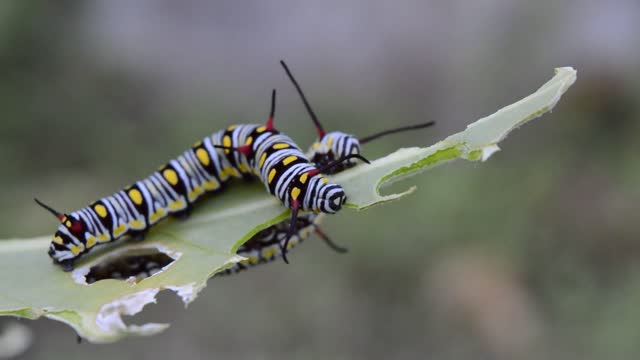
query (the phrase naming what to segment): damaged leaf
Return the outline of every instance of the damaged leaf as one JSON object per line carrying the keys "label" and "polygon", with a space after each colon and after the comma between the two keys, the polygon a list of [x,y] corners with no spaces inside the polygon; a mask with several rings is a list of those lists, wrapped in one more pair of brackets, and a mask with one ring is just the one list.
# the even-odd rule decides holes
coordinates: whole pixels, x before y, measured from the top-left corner
{"label": "damaged leaf", "polygon": [[[75,329],[81,337],[93,342],[113,342],[127,335],[152,335],[166,328],[168,324],[125,325],[122,315],[133,315],[141,311],[146,304],[153,303],[158,292],[162,290],[173,290],[187,304],[194,300],[209,278],[219,271],[242,259],[234,253],[241,244],[262,229],[288,218],[288,212],[257,183],[251,185],[241,184],[233,185],[224,193],[202,201],[187,221],[169,219],[154,227],[143,242],[123,242],[98,248],[78,262],[74,271],[68,274],[53,265],[46,254],[51,235],[29,239],[3,240],[0,244],[0,314],[33,319],[43,316],[64,322]],[[576,78],[576,71],[569,67],[556,69],[556,75],[533,94],[469,125],[466,129],[445,139],[430,147],[401,149],[368,165],[362,165],[337,175],[333,180],[343,186],[348,197],[346,208],[362,209],[402,197],[414,191],[414,186],[404,192],[383,196],[378,193],[381,187],[459,158],[475,161],[484,161],[499,149],[497,144],[512,130],[552,109]],[[117,260],[130,256],[130,267],[141,266],[135,259],[150,253],[166,261],[149,266],[144,265],[149,277],[138,277],[121,274],[125,280],[106,279],[88,283],[87,279]]]}

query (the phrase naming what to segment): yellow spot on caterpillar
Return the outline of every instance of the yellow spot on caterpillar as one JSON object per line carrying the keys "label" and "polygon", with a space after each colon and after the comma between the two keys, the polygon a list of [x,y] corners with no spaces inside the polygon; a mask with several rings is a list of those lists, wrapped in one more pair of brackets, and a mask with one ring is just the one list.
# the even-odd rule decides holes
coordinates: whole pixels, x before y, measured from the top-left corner
{"label": "yellow spot on caterpillar", "polygon": [[203,192],[204,194],[204,189],[200,187],[194,187],[194,189],[193,190],[189,192],[189,198],[191,201],[195,201]]}
{"label": "yellow spot on caterpillar", "polygon": [[88,236],[86,242],[86,248],[91,248],[95,245],[96,241],[96,238],[92,236]]}
{"label": "yellow spot on caterpillar", "polygon": [[210,158],[208,153],[205,149],[201,148],[198,148],[196,151],[196,155],[198,159],[202,165],[207,166],[210,164]]}
{"label": "yellow spot on caterpillar", "polygon": [[240,177],[240,175],[236,169],[232,167],[224,167],[222,171],[228,175],[238,177]]}
{"label": "yellow spot on caterpillar", "polygon": [[251,145],[253,141],[253,137],[249,136],[246,141],[245,144],[246,145]]}
{"label": "yellow spot on caterpillar", "polygon": [[327,178],[323,178],[321,179],[322,183],[326,184],[327,182],[328,184],[329,179]]}
{"label": "yellow spot on caterpillar", "polygon": [[271,183],[276,174],[276,170],[275,169],[271,169],[271,171],[269,173],[268,178],[268,182]]}
{"label": "yellow spot on caterpillar", "polygon": [[174,211],[181,210],[186,206],[182,200],[176,200],[178,201],[171,202],[169,205],[169,209]]}
{"label": "yellow spot on caterpillar", "polygon": [[109,236],[106,234],[99,234],[98,237],[99,241],[102,242],[108,242],[109,240]]}
{"label": "yellow spot on caterpillar", "polygon": [[227,175],[235,176],[236,177],[240,177],[240,173],[234,168],[230,166],[228,166],[224,168],[223,167],[222,171],[227,173]]}
{"label": "yellow spot on caterpillar", "polygon": [[225,169],[222,169],[218,172],[218,176],[223,182],[228,179],[228,177],[224,170]]}
{"label": "yellow spot on caterpillar", "polygon": [[65,223],[63,222],[67,221],[68,218],[65,216],[63,216],[62,220],[61,218],[61,223]]}
{"label": "yellow spot on caterpillar", "polygon": [[66,226],[70,228],[72,225],[70,221],[66,221],[65,224]]}
{"label": "yellow spot on caterpillar", "polygon": [[[228,135],[223,137],[223,146],[227,147],[231,147],[231,139]],[[229,149],[225,149],[224,152],[225,154],[229,154],[230,152],[230,150]]]}
{"label": "yellow spot on caterpillar", "polygon": [[300,176],[300,180],[302,184],[305,184],[308,178],[308,173],[304,173],[304,174]]}
{"label": "yellow spot on caterpillar", "polygon": [[135,205],[141,205],[143,202],[143,198],[141,192],[136,189],[131,189],[130,191],[129,189],[128,195]]}
{"label": "yellow spot on caterpillar", "polygon": [[258,263],[259,259],[257,256],[250,256],[248,259],[248,261],[250,264],[254,264]]}
{"label": "yellow spot on caterpillar", "polygon": [[213,180],[208,181],[203,184],[204,189],[209,190],[214,190],[218,188],[219,188],[219,184],[217,180],[215,179],[211,179]]}
{"label": "yellow spot on caterpillar", "polygon": [[296,156],[290,155],[292,156],[289,156],[283,160],[283,163],[285,166],[298,159],[298,157]]}
{"label": "yellow spot on caterpillar", "polygon": [[273,144],[273,149],[279,150],[280,149],[284,149],[289,147],[289,144],[285,143],[278,143],[274,145]]}
{"label": "yellow spot on caterpillar", "polygon": [[262,167],[267,157],[267,154],[265,153],[263,153],[260,160],[259,165],[259,167]]}
{"label": "yellow spot on caterpillar", "polygon": [[238,166],[239,170],[244,173],[248,172],[249,170],[247,166],[243,163],[240,163]]}
{"label": "yellow spot on caterpillar", "polygon": [[291,195],[294,200],[297,200],[298,196],[299,196],[301,191],[298,187],[294,187],[291,192]]}
{"label": "yellow spot on caterpillar", "polygon": [[84,250],[84,245],[80,244],[81,245],[72,245],[70,249],[73,255],[76,256],[83,250]]}
{"label": "yellow spot on caterpillar", "polygon": [[331,147],[334,140],[334,136],[330,136],[327,141],[327,147],[329,148]]}
{"label": "yellow spot on caterpillar", "polygon": [[232,125],[227,128],[228,131],[233,131],[236,127],[237,129],[237,125]]}
{"label": "yellow spot on caterpillar", "polygon": [[277,250],[271,247],[267,248],[262,251],[262,257],[266,259],[270,259],[274,257],[277,252]]}
{"label": "yellow spot on caterpillar", "polygon": [[292,248],[298,244],[298,240],[296,238],[292,238],[289,242],[287,246],[287,249],[291,249]]}
{"label": "yellow spot on caterpillar", "polygon": [[172,169],[167,169],[163,171],[163,175],[164,177],[170,184],[174,186],[178,184],[178,176],[176,172]]}
{"label": "yellow spot on caterpillar", "polygon": [[118,226],[113,230],[114,236],[116,238],[122,235],[127,230],[127,226],[125,224],[121,224]]}
{"label": "yellow spot on caterpillar", "polygon": [[313,149],[317,150],[321,145],[321,144],[317,142],[312,145]]}
{"label": "yellow spot on caterpillar", "polygon": [[150,222],[153,223],[157,222],[158,220],[166,214],[165,210],[161,208],[159,208],[155,211],[157,212],[152,213],[149,217]]}
{"label": "yellow spot on caterpillar", "polygon": [[60,236],[56,236],[53,238],[53,242],[58,244],[63,245],[63,240]]}
{"label": "yellow spot on caterpillar", "polygon": [[144,229],[144,223],[140,220],[133,220],[129,222],[129,226],[132,228],[137,229]]}
{"label": "yellow spot on caterpillar", "polygon": [[256,132],[261,133],[265,131],[266,130],[266,126],[261,126],[257,128],[256,131]]}

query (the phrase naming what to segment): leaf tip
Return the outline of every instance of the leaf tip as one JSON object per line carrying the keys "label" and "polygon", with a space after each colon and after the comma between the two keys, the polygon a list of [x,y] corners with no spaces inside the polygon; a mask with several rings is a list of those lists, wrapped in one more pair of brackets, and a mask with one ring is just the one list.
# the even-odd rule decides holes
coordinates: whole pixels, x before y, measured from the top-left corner
{"label": "leaf tip", "polygon": [[195,282],[186,285],[180,286],[166,286],[166,288],[175,292],[182,300],[185,306],[194,300],[199,292],[203,287],[197,287]]}
{"label": "leaf tip", "polygon": [[495,152],[500,151],[500,147],[496,144],[492,144],[492,145],[487,146],[482,149],[481,160],[483,162],[489,159]]}

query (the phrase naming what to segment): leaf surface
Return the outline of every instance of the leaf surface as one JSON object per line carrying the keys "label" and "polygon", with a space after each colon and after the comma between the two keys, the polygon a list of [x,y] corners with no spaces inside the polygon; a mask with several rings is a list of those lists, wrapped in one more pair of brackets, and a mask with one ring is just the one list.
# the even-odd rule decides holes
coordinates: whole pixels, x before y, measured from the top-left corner
{"label": "leaf surface", "polygon": [[[242,259],[234,253],[241,244],[262,229],[287,219],[289,212],[276,200],[268,195],[261,183],[232,185],[226,192],[204,199],[187,221],[169,219],[154,227],[142,243],[121,242],[96,249],[76,264],[76,269],[71,273],[65,273],[51,263],[46,253],[52,235],[28,239],[0,240],[0,315],[13,316],[35,319],[43,316],[64,322],[75,329],[79,335],[93,342],[112,342],[128,335],[152,335],[166,328],[168,324],[125,325],[120,316],[137,314],[146,304],[155,302],[155,295],[162,290],[173,290],[187,303],[193,301],[213,274]],[[455,134],[429,147],[401,149],[368,165],[362,165],[336,175],[333,180],[343,186],[348,197],[346,207],[360,210],[400,198],[413,192],[415,186],[401,192],[382,196],[378,191],[384,186],[415,175],[456,159],[466,159],[472,161],[485,161],[499,149],[497,144],[512,130],[551,110],[576,79],[576,71],[569,67],[556,69],[555,76],[533,94],[467,126],[465,130]],[[92,265],[136,251],[150,251],[155,249],[165,253],[176,260],[155,275],[139,281],[103,280],[86,286],[84,278]]]}

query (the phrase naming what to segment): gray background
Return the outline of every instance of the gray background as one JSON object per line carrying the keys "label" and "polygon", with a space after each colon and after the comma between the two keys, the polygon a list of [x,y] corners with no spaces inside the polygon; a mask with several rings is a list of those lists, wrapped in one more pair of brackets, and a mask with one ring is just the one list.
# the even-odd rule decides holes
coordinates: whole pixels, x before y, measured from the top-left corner
{"label": "gray background", "polygon": [[326,220],[325,229],[336,241],[351,248],[348,255],[335,254],[314,238],[293,252],[290,266],[277,262],[232,278],[214,279],[186,311],[173,293],[164,293],[133,322],[168,321],[173,325],[160,336],[128,339],[113,345],[75,344],[75,335],[69,327],[49,320],[21,321],[34,330],[34,344],[23,356],[30,359],[269,359],[416,359],[567,359],[636,358],[640,352],[639,186],[640,46],[640,3],[633,0],[608,1],[336,1],[309,2],[261,1],[119,1],[85,2],[4,1],[0,6],[0,163],[2,167],[0,238],[27,237],[54,232],[55,223],[30,200],[35,194],[63,210],[73,210],[147,174],[203,136],[232,123],[256,123],[265,121],[271,87],[279,90],[277,125],[305,148],[316,135],[301,104],[277,61],[287,59],[327,129],[339,129],[361,135],[393,126],[432,119],[439,123],[429,130],[390,137],[367,146],[364,154],[373,159],[402,146],[427,146],[533,91],[551,76],[554,67],[571,65],[578,69],[579,79],[552,114],[512,134],[501,146],[503,150],[485,164],[455,163],[409,180],[419,186],[415,196],[359,214],[347,211]]}

